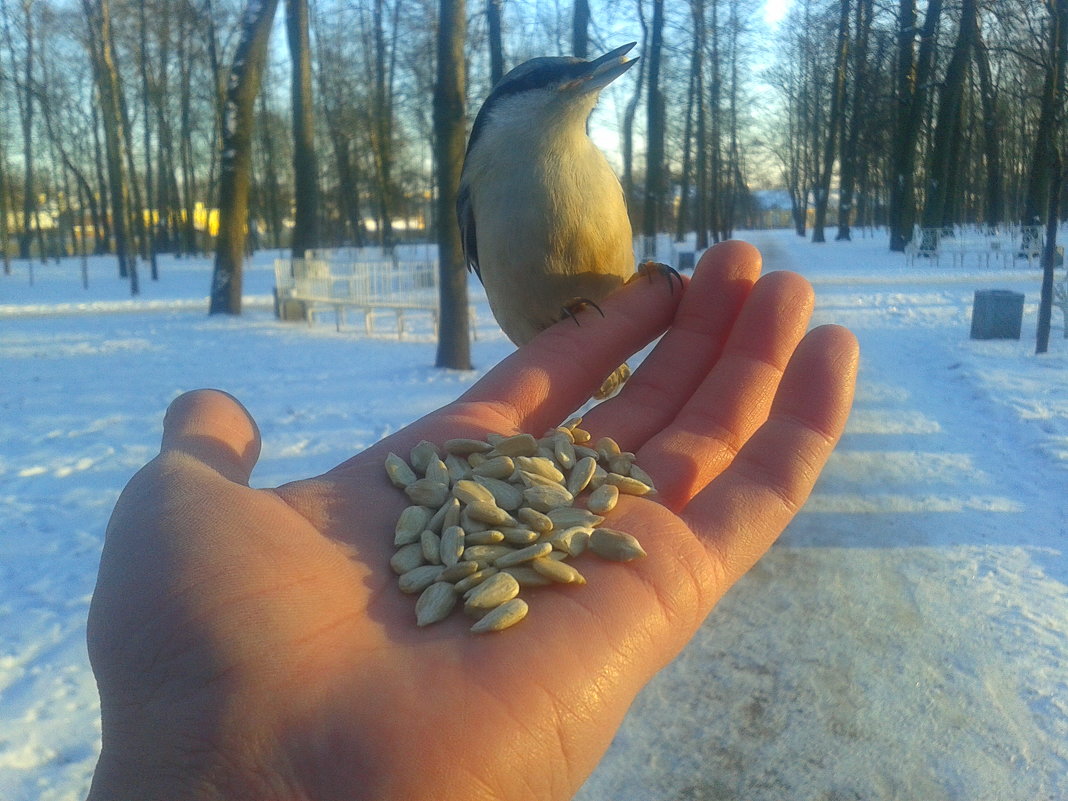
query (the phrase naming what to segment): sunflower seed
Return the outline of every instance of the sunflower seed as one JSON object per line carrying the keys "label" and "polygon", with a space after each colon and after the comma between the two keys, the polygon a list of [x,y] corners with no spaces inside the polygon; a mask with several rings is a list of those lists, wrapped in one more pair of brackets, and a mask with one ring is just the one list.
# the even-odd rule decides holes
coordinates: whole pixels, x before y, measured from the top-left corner
{"label": "sunflower seed", "polygon": [[447,467],[441,459],[435,456],[429,460],[425,473],[425,478],[435,482],[443,484],[447,486],[451,484],[451,477]]}
{"label": "sunflower seed", "polygon": [[575,507],[560,507],[549,510],[546,514],[553,522],[555,529],[565,529],[574,526],[585,526],[591,528],[603,523],[605,518],[588,510]]}
{"label": "sunflower seed", "polygon": [[570,471],[576,463],[577,457],[573,441],[573,435],[568,431],[566,435],[560,435],[554,438],[554,454],[556,462],[563,468]]}
{"label": "sunflower seed", "polygon": [[498,572],[465,593],[465,606],[484,609],[491,609],[516,597],[519,592],[519,585],[515,578],[508,573]]}
{"label": "sunflower seed", "polygon": [[535,542],[539,537],[538,533],[530,529],[523,527],[512,526],[508,527],[503,527],[500,529],[503,539],[510,544],[521,545],[527,545]]}
{"label": "sunflower seed", "polygon": [[491,450],[493,446],[488,442],[476,439],[468,438],[457,438],[448,440],[444,444],[444,448],[447,453],[463,456],[468,456],[473,453],[485,453]]}
{"label": "sunflower seed", "polygon": [[466,533],[465,540],[465,545],[469,546],[480,545],[490,545],[499,543],[505,540],[505,536],[501,531],[494,529],[488,529],[484,531]]}
{"label": "sunflower seed", "polygon": [[605,462],[609,461],[612,457],[621,453],[621,449],[617,442],[610,437],[601,437],[597,442],[595,447]]}
{"label": "sunflower seed", "polygon": [[420,542],[416,541],[405,545],[401,547],[394,553],[390,559],[390,565],[393,571],[399,575],[402,575],[412,570],[425,564],[425,560]]}
{"label": "sunflower seed", "polygon": [[569,475],[566,486],[569,492],[574,496],[576,496],[585,489],[593,475],[597,467],[596,459],[587,456],[580,459],[576,462]]}
{"label": "sunflower seed", "polygon": [[460,561],[452,565],[446,566],[441,575],[439,580],[447,582],[456,583],[478,572],[478,567],[477,563],[473,562]]}
{"label": "sunflower seed", "polygon": [[640,496],[646,495],[653,490],[650,486],[632,477],[620,475],[611,471],[605,478],[605,484],[616,486],[621,494]]}
{"label": "sunflower seed", "polygon": [[485,487],[473,480],[465,479],[456,482],[452,490],[454,497],[466,504],[470,504],[478,502],[489,503],[495,504],[496,502],[492,493]]}
{"label": "sunflower seed", "polygon": [[487,567],[478,569],[473,573],[457,581],[454,586],[457,592],[462,594],[475,587],[499,572],[497,568],[493,567]]}
{"label": "sunflower seed", "polygon": [[553,527],[553,521],[545,514],[529,507],[521,507],[516,512],[515,516],[520,522],[539,534],[543,534],[549,532]]}
{"label": "sunflower seed", "polygon": [[398,547],[417,541],[423,531],[429,528],[432,517],[432,510],[423,506],[414,505],[406,507],[399,517],[395,527],[394,545]]}
{"label": "sunflower seed", "polygon": [[439,545],[440,561],[446,566],[454,566],[459,560],[465,549],[465,532],[463,528],[454,525],[446,529],[442,534]]}
{"label": "sunflower seed", "polygon": [[586,549],[592,529],[582,526],[573,526],[553,534],[550,539],[551,545],[558,550],[563,552],[572,557],[580,556]]}
{"label": "sunflower seed", "polygon": [[629,476],[649,486],[651,491],[655,492],[655,485],[650,475],[636,464],[631,464]]}
{"label": "sunflower seed", "polygon": [[590,511],[601,515],[606,514],[614,509],[618,499],[619,493],[619,487],[609,484],[604,484],[592,492],[587,501],[587,507]]}
{"label": "sunflower seed", "polygon": [[490,525],[494,527],[515,525],[517,521],[507,512],[499,507],[493,502],[476,501],[467,505],[466,510],[470,518]]}
{"label": "sunflower seed", "polygon": [[504,568],[501,572],[509,573],[516,579],[521,588],[547,586],[554,583],[551,579],[534,570],[533,568],[522,565],[515,566]]}
{"label": "sunflower seed", "polygon": [[421,533],[420,543],[424,559],[428,564],[437,565],[442,563],[440,548],[440,537],[432,531],[427,530]]}
{"label": "sunflower seed", "polygon": [[497,479],[504,479],[510,476],[514,472],[515,468],[513,460],[508,456],[493,456],[472,467],[472,474],[475,476],[480,476]]}
{"label": "sunflower seed", "polygon": [[517,456],[514,461],[517,467],[521,470],[547,478],[556,483],[562,483],[564,480],[564,476],[551,459],[544,457],[531,457]]}
{"label": "sunflower seed", "polygon": [[442,581],[436,581],[423,590],[416,602],[415,606],[417,625],[421,627],[437,622],[447,617],[456,604],[458,597],[453,585]]}
{"label": "sunflower seed", "polygon": [[436,445],[426,440],[425,439],[412,448],[410,455],[410,464],[414,471],[425,474],[427,466],[432,458],[439,458],[439,453]]}
{"label": "sunflower seed", "polygon": [[441,565],[423,565],[403,573],[398,580],[398,585],[402,592],[409,594],[419,593],[439,579],[444,569]]}
{"label": "sunflower seed", "polygon": [[598,528],[590,535],[589,548],[600,557],[613,561],[628,561],[646,556],[646,553],[636,538],[626,533],[607,528]]}
{"label": "sunflower seed", "polygon": [[507,437],[496,443],[493,449],[497,455],[514,457],[519,456],[533,456],[537,451],[538,447],[537,440],[530,434],[523,434]]}
{"label": "sunflower seed", "polygon": [[526,602],[519,598],[515,598],[497,607],[484,616],[473,625],[470,630],[474,633],[482,633],[502,630],[516,624],[526,616],[528,609]]}
{"label": "sunflower seed", "polygon": [[402,490],[417,480],[417,476],[405,461],[395,454],[391,452],[387,455],[385,462],[385,468],[388,476],[392,484]]}
{"label": "sunflower seed", "polygon": [[497,506],[507,511],[517,510],[523,502],[523,490],[497,478],[475,475],[474,480],[490,491],[493,495]]}
{"label": "sunflower seed", "polygon": [[544,542],[531,545],[500,556],[494,560],[494,566],[501,568],[517,565],[541,557],[548,555],[552,550],[552,543]]}
{"label": "sunflower seed", "polygon": [[523,491],[522,496],[524,502],[535,510],[547,513],[554,509],[561,507],[569,507],[574,501],[574,496],[562,486],[532,486]]}
{"label": "sunflower seed", "polygon": [[531,567],[538,573],[555,582],[567,584],[586,584],[586,579],[578,570],[565,562],[546,558],[539,558],[530,562]]}
{"label": "sunflower seed", "polygon": [[447,500],[449,492],[448,484],[425,478],[415,480],[403,488],[405,492],[414,504],[436,508],[440,507]]}

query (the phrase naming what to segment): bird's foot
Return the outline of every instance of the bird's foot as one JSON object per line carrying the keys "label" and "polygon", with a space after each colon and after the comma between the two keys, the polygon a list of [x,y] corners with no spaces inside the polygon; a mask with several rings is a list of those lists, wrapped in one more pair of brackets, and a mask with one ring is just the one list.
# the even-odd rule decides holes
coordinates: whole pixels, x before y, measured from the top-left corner
{"label": "bird's foot", "polygon": [[636,272],[627,279],[627,284],[643,276],[651,282],[654,276],[665,276],[668,280],[669,291],[673,294],[674,286],[671,279],[677,280],[681,289],[683,285],[682,277],[678,271],[666,264],[649,260],[639,264]]}
{"label": "bird's foot", "polygon": [[562,307],[563,317],[572,319],[577,326],[579,323],[576,314],[588,307],[594,308],[603,317],[605,316],[603,311],[598,304],[587,298],[577,297],[570,300]]}
{"label": "bird's foot", "polygon": [[631,375],[631,371],[628,365],[624,363],[609,375],[603,382],[601,386],[594,395],[593,398],[597,400],[602,400],[607,398],[614,394]]}

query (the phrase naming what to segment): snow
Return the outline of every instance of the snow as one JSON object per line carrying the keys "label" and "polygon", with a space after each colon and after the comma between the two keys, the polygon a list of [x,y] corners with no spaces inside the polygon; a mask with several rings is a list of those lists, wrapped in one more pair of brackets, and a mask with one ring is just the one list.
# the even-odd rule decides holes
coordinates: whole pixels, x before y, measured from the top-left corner
{"label": "snow", "polygon": [[[816,245],[779,231],[741,233],[764,250],[767,269],[795,268],[817,286],[817,322],[843,322],[861,338],[862,366],[854,415],[810,502],[765,558],[725,597],[688,648],[641,693],[603,761],[577,797],[581,801],[719,799],[951,799],[1015,801],[1068,798],[1068,497],[1068,349],[1056,309],[1050,354],[1033,355],[1039,276],[1036,271],[905,265],[904,256],[887,252],[885,236]],[[435,370],[430,333],[367,337],[361,324],[335,331],[331,319],[315,326],[275,322],[270,310],[272,254],[260,254],[244,277],[246,315],[241,320],[206,316],[210,261],[162,259],[159,282],[142,281],[143,295],[131,300],[110,259],[90,261],[90,287],[82,290],[78,262],[35,267],[32,287],[23,261],[0,284],[0,520],[0,801],[81,799],[87,790],[99,745],[98,699],[84,649],[85,620],[107,517],[122,485],[158,448],[162,412],[173,396],[197,386],[217,386],[243,399],[259,422],[266,445],[252,483],[264,486],[321,471],[454,397],[512,348],[491,320],[477,283],[471,290],[478,315],[474,373]],[[973,293],[990,287],[1026,294],[1022,340],[973,341],[968,338]]]}

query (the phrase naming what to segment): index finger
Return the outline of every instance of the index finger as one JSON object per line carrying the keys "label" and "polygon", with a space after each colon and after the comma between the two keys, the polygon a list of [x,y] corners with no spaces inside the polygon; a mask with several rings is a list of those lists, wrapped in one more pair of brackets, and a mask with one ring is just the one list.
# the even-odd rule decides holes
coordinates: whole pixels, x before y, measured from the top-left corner
{"label": "index finger", "polygon": [[565,319],[548,328],[504,360],[457,400],[457,404],[490,403],[520,430],[538,433],[559,423],[590,398],[604,379],[623,362],[662,333],[670,324],[685,291],[670,291],[661,280],[628,282],[600,304],[603,316],[590,308],[577,314],[575,321]]}

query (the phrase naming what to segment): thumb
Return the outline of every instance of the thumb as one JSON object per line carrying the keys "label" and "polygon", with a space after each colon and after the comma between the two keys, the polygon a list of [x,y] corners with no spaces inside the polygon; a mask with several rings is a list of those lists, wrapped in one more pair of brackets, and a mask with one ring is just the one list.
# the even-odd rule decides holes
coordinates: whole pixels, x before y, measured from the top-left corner
{"label": "thumb", "polygon": [[246,485],[260,453],[260,435],[257,425],[249,413],[233,396],[218,390],[200,389],[180,395],[170,405],[164,417],[161,452],[180,451],[194,457],[229,480]]}

